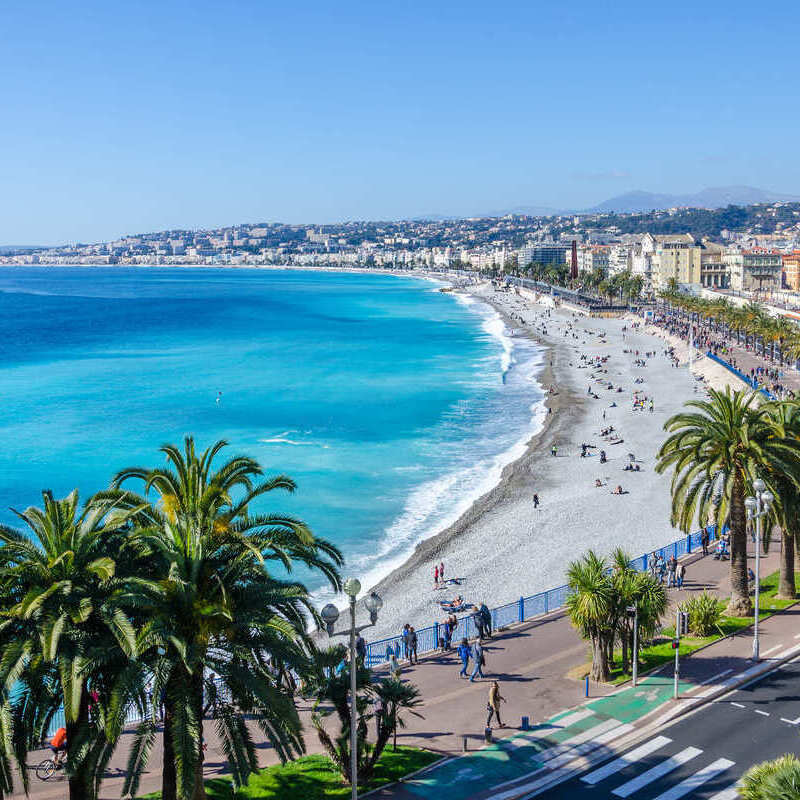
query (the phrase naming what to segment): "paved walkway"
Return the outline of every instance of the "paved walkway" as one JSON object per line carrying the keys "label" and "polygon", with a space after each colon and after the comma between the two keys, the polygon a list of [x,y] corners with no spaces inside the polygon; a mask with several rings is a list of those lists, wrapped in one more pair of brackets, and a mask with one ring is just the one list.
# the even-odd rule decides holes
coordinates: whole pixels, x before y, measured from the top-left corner
{"label": "paved walkway", "polygon": [[[408,727],[397,736],[400,743],[426,747],[447,756],[461,756],[465,740],[470,753],[401,790],[384,790],[384,797],[418,798],[440,794],[443,781],[464,782],[459,770],[486,772],[483,781],[503,782],[518,776],[541,749],[560,759],[567,753],[551,749],[585,734],[590,738],[598,736],[597,726],[610,723],[630,725],[666,702],[672,691],[671,667],[661,675],[647,678],[641,687],[614,691],[613,687],[590,684],[589,713],[578,717],[568,710],[587,702],[582,681],[565,677],[570,669],[588,661],[587,647],[560,612],[497,632],[485,646],[486,657],[485,680],[471,683],[458,677],[460,666],[455,653],[424,656],[418,665],[404,668],[403,677],[419,686],[423,697],[422,720],[409,716]],[[682,671],[685,692],[723,671],[744,669],[751,649],[751,637],[748,631],[684,660]],[[692,593],[707,588],[721,596],[727,596],[729,563],[694,554],[686,558],[687,574],[684,590],[669,590],[671,600],[679,602]],[[491,747],[482,749],[488,690],[492,680],[498,680],[507,703],[502,707],[508,728],[495,731],[502,739]],[[126,735],[115,755],[102,788],[102,798],[119,798],[131,734]],[[208,778],[226,772],[225,758],[210,721],[206,723]],[[45,800],[67,797],[66,781],[59,780],[41,783],[32,775],[31,796]],[[160,743],[156,745],[141,787],[141,794],[160,789]],[[786,638],[786,623],[796,624],[791,613],[768,621],[762,652],[767,656],[773,636]],[[300,707],[306,726],[306,740],[310,753],[320,749],[309,719],[310,707]],[[778,568],[778,554],[776,550],[761,562],[764,576]],[[275,763],[274,752],[265,745],[260,751],[260,764]],[[528,716],[534,730],[520,731],[521,716]],[[479,788],[468,782],[465,791],[474,793]],[[447,797],[457,797],[448,789]]]}

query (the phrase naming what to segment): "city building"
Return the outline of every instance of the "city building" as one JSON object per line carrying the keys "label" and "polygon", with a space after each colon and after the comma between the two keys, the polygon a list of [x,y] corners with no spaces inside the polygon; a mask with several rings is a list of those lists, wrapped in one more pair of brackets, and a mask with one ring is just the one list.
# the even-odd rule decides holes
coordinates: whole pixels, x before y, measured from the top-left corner
{"label": "city building", "polygon": [[795,291],[800,291],[800,250],[795,250],[782,256],[783,268],[783,277],[785,286]]}
{"label": "city building", "polygon": [[746,291],[775,290],[781,288],[783,269],[782,257],[780,252],[758,249],[753,250],[731,251],[725,253],[723,257],[730,271],[730,288],[737,291]]}

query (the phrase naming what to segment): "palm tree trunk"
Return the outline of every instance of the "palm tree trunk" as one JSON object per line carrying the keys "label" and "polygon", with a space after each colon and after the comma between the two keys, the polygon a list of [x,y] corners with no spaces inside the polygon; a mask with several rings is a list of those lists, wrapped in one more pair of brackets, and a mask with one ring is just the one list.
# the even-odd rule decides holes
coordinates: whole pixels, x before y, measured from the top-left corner
{"label": "palm tree trunk", "polygon": [[169,691],[164,701],[163,739],[162,750],[163,759],[162,772],[162,800],[177,800],[177,780],[173,733],[174,709],[169,698]]}
{"label": "palm tree trunk", "polygon": [[596,682],[606,682],[610,676],[605,643],[602,637],[598,635],[592,639],[593,658],[592,659],[591,678]]}
{"label": "palm tree trunk", "polygon": [[748,580],[748,574],[746,520],[744,501],[745,488],[743,476],[738,471],[734,478],[731,493],[730,517],[731,553],[730,578],[731,588],[731,596],[726,612],[730,616],[746,617],[752,615],[752,606],[749,595]]}
{"label": "palm tree trunk", "polygon": [[207,797],[204,782],[204,762],[203,711],[203,675],[202,669],[192,676],[193,690],[195,710],[200,727],[200,735],[198,743],[197,761],[195,771],[195,780],[192,800],[206,800]]}
{"label": "palm tree trunk", "polygon": [[77,754],[72,752],[70,744],[79,742],[79,731],[88,724],[89,717],[88,706],[88,696],[85,684],[81,692],[78,720],[65,723],[68,747],[67,766],[69,770],[68,784],[69,788],[69,800],[95,800],[96,796],[95,788],[94,771],[90,768],[85,755],[82,763],[77,763]]}
{"label": "palm tree trunk", "polygon": [[795,542],[794,535],[789,531],[782,529],[782,546],[780,566],[780,572],[778,596],[782,598],[793,599],[796,597],[795,577],[794,569],[795,549]]}

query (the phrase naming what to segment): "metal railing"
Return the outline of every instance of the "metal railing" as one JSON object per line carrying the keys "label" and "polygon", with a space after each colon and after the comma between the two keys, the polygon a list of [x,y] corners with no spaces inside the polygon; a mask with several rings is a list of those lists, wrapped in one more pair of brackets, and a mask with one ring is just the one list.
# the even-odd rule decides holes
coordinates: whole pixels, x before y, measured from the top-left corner
{"label": "metal railing", "polygon": [[767,399],[774,400],[774,395],[764,388],[760,386],[757,381],[746,375],[725,360],[717,356],[710,351],[706,351],[706,356],[724,367],[754,389],[760,391]]}
{"label": "metal railing", "polygon": [[[491,609],[492,629],[498,629],[525,622],[564,608],[570,590],[566,584],[526,597],[521,597],[516,601]],[[649,559],[652,553],[662,556],[665,561],[671,557],[680,558],[701,548],[703,532],[707,532],[710,542],[716,539],[716,526],[712,525],[685,536],[661,548],[644,554],[631,561],[631,567],[641,572],[647,571]],[[368,666],[376,666],[388,661],[392,653],[399,658],[406,657],[402,634],[368,643],[366,661]],[[431,626],[417,630],[417,651],[421,653],[433,651],[441,647],[444,626],[435,621]],[[477,628],[472,617],[474,610],[467,615],[458,618],[458,623],[453,632],[453,638],[471,638],[477,635]]]}

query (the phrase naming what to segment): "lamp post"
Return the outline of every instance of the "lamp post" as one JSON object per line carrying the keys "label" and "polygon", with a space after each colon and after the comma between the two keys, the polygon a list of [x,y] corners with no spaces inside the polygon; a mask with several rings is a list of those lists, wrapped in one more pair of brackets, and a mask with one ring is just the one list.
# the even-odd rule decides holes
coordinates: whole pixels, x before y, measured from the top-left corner
{"label": "lamp post", "polygon": [[762,518],[769,514],[774,497],[771,492],[766,490],[766,485],[762,479],[758,478],[753,481],[753,488],[755,492],[755,497],[749,496],[744,500],[748,519],[755,522],[756,535],[755,540],[755,607],[753,648],[752,661],[759,662],[759,622],[760,600],[760,555],[762,531]]}
{"label": "lamp post", "polygon": [[633,617],[633,643],[632,666],[632,686],[636,688],[638,677],[638,603],[635,603],[631,606],[627,607],[626,612]]}
{"label": "lamp post", "polygon": [[320,612],[329,636],[349,636],[351,707],[350,711],[351,783],[351,800],[358,800],[357,749],[357,670],[356,637],[363,630],[375,624],[383,604],[382,598],[373,591],[364,599],[364,604],[370,616],[370,623],[357,627],[355,619],[356,599],[362,587],[358,579],[350,577],[344,582],[343,589],[349,600],[350,620],[349,629],[334,633],[334,626],[339,617],[339,610],[334,604],[327,604]]}

